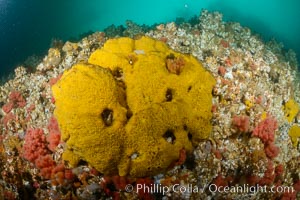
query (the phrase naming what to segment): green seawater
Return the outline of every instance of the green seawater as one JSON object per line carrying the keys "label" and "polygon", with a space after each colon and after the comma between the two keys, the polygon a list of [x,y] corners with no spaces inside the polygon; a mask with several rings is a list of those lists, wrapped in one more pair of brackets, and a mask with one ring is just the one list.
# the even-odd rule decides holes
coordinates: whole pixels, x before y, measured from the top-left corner
{"label": "green seawater", "polygon": [[118,25],[125,24],[125,20],[131,20],[139,24],[145,24],[150,25],[154,23],[170,22],[175,20],[178,17],[189,18],[199,14],[202,9],[207,9],[210,11],[218,11],[222,13],[226,21],[232,21],[239,22],[244,26],[248,27],[255,32],[261,34],[266,41],[273,37],[284,44],[287,49],[291,48],[297,52],[299,61],[300,49],[300,24],[298,19],[300,19],[300,0],[294,0],[196,0],[131,0],[127,1],[119,0],[90,0],[86,1],[80,0],[65,0],[61,1],[57,0],[46,1],[34,0],[0,0],[0,77],[8,75],[18,64],[22,64],[26,58],[33,55],[42,56],[46,53],[53,38],[65,40],[76,39],[85,34],[94,31],[100,31],[111,24]]}

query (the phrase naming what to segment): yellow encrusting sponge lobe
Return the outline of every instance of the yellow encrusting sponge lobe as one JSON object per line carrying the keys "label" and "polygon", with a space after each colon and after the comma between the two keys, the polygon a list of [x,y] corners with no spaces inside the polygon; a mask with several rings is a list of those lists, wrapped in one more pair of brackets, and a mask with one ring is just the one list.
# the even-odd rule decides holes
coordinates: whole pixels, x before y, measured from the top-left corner
{"label": "yellow encrusting sponge lobe", "polygon": [[284,105],[283,108],[282,108],[285,114],[285,116],[288,121],[288,122],[292,122],[298,113],[299,111],[299,106],[295,100],[293,99],[288,100]]}
{"label": "yellow encrusting sponge lobe", "polygon": [[191,152],[193,147],[202,139],[209,137],[211,130],[210,120],[212,116],[211,110],[212,104],[211,90],[215,83],[214,79],[193,56],[178,53],[168,48],[165,43],[146,37],[136,40],[125,38],[109,39],[101,49],[96,50],[90,57],[87,64],[76,64],[70,70],[65,72],[62,77],[52,88],[53,93],[56,103],[55,115],[59,123],[63,139],[66,143],[66,149],[63,155],[64,159],[74,166],[82,159],[104,174],[117,174],[124,176],[140,177],[153,175],[163,172],[173,163],[179,159],[180,152],[183,148],[187,152]]}
{"label": "yellow encrusting sponge lobe", "polygon": [[291,140],[292,142],[294,147],[297,148],[298,142],[299,142],[300,134],[300,126],[296,125],[294,125],[290,128],[289,133],[290,138],[291,136]]}
{"label": "yellow encrusting sponge lobe", "polygon": [[[51,88],[56,101],[56,108],[54,113],[59,123],[62,133],[62,138],[67,144],[67,148],[62,157],[69,161],[71,165],[76,165],[80,158],[96,166],[98,170],[104,173],[117,172],[116,166],[122,151],[122,142],[124,138],[126,120],[126,109],[122,107],[116,98],[118,94],[117,85],[111,73],[106,69],[92,65],[77,64],[70,70],[65,72],[59,82]],[[110,110],[113,117],[113,123],[108,124],[108,115]]]}

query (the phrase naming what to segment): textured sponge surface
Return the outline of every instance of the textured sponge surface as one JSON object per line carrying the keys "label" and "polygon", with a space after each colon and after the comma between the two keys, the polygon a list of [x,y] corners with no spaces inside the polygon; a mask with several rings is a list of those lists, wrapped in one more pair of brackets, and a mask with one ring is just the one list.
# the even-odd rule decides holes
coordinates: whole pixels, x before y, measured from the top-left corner
{"label": "textured sponge surface", "polygon": [[55,115],[58,121],[62,134],[62,138],[66,143],[66,149],[63,155],[64,159],[74,166],[82,159],[104,174],[118,174],[122,176],[140,177],[154,175],[162,172],[178,160],[182,149],[189,153],[200,139],[208,138],[211,132],[210,120],[212,116],[211,112],[212,102],[211,90],[215,83],[214,79],[193,56],[178,53],[168,48],[165,43],[146,37],[136,40],[125,38],[120,38],[108,40],[101,49],[96,50],[90,57],[87,64],[77,64],[64,73],[62,77],[52,88],[56,104]]}

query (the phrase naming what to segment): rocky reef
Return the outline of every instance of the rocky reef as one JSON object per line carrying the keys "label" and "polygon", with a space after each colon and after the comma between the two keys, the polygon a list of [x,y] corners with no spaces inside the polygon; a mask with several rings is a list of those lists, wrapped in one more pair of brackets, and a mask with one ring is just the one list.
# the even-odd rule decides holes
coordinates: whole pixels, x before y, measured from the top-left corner
{"label": "rocky reef", "polygon": [[[53,47],[37,66],[33,72],[22,66],[16,68],[14,77],[0,87],[1,118],[0,149],[0,199],[167,199],[300,199],[300,118],[299,109],[300,99],[298,63],[294,51],[284,51],[281,44],[274,41],[264,42],[249,29],[232,22],[224,22],[220,13],[213,13],[203,10],[197,22],[160,24],[152,28],[140,27],[136,25],[120,29],[109,28],[109,33],[99,32],[87,36],[77,43],[67,42],[61,47]],[[118,37],[122,35],[131,37]]]}

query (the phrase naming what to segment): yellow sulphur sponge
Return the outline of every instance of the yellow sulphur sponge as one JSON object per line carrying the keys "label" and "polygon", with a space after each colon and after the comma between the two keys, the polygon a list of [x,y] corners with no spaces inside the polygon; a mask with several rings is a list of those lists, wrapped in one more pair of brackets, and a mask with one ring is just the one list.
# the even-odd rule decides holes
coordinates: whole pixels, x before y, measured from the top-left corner
{"label": "yellow sulphur sponge", "polygon": [[153,175],[164,172],[170,166],[179,159],[182,152],[191,152],[193,148],[202,139],[209,138],[211,131],[211,123],[212,91],[215,81],[211,74],[203,68],[201,64],[193,56],[176,52],[170,49],[165,43],[146,37],[136,40],[129,38],[120,38],[108,40],[101,49],[96,50],[90,57],[87,64],[77,64],[63,74],[61,78],[52,88],[56,107],[54,113],[58,121],[62,134],[62,138],[66,143],[66,148],[62,158],[69,162],[71,166],[76,166],[80,160],[84,160],[104,174],[117,174],[124,176],[140,177]]}
{"label": "yellow sulphur sponge", "polygon": [[300,137],[300,126],[296,125],[294,125],[290,128],[289,132],[289,136],[290,136],[294,147],[297,147],[298,141]]}
{"label": "yellow sulphur sponge", "polygon": [[296,101],[295,103],[295,100],[291,99],[287,101],[282,108],[285,114],[285,116],[288,121],[288,122],[292,122],[293,120],[296,116],[299,111],[299,107]]}

